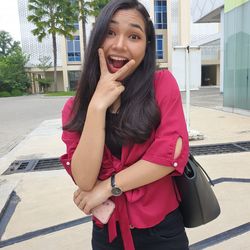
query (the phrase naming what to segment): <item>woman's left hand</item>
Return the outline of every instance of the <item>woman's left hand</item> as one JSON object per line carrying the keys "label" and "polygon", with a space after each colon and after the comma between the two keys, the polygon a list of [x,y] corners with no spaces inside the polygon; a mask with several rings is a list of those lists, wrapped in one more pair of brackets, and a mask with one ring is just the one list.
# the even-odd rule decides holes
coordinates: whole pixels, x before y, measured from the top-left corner
{"label": "woman's left hand", "polygon": [[90,214],[92,209],[106,201],[111,195],[111,190],[110,179],[102,181],[97,181],[97,182],[94,187],[91,191],[83,191],[79,188],[74,192],[74,196],[73,198],[74,202],[80,210],[82,210],[85,214],[89,215]]}

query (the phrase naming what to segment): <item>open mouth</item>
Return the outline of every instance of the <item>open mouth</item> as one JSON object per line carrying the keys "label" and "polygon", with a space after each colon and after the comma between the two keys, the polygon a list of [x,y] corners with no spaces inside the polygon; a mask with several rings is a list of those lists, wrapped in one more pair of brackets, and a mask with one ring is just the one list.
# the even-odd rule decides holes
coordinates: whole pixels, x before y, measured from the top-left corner
{"label": "open mouth", "polygon": [[108,66],[109,64],[112,68],[117,69],[119,69],[123,67],[125,64],[129,62],[129,59],[123,57],[113,56],[109,56],[108,59]]}

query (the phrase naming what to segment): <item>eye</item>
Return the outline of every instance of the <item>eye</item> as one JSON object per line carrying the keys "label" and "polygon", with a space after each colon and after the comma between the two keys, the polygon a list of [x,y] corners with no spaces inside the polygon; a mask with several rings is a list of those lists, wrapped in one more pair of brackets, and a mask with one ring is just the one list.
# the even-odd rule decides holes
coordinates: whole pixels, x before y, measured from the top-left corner
{"label": "eye", "polygon": [[131,34],[133,35],[130,35],[130,38],[133,40],[139,40],[141,38],[137,35],[135,34]]}
{"label": "eye", "polygon": [[108,36],[115,36],[115,32],[111,30],[108,30],[107,35]]}

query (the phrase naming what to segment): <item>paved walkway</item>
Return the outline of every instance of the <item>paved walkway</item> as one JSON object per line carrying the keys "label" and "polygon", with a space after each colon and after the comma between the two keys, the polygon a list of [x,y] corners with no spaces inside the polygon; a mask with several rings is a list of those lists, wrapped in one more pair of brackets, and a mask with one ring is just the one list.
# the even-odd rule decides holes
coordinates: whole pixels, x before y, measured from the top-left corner
{"label": "paved walkway", "polygon": [[[0,210],[3,216],[0,221],[0,246],[7,250],[81,250],[79,249],[90,250],[91,230],[92,226],[87,217],[73,205],[72,194],[76,188],[70,178],[64,170],[32,172],[22,174],[0,175]],[[191,249],[224,249],[229,250],[250,249],[250,201],[249,197],[250,189],[250,152],[246,152],[196,157],[212,178],[217,180],[214,190],[219,200],[222,212],[219,218],[208,224],[197,228],[187,230],[190,241]],[[191,145],[195,145],[241,141],[250,141],[250,117],[211,109],[192,106],[191,111],[191,129],[195,129],[206,136],[204,140],[191,142]],[[60,139],[61,131],[60,119],[43,121],[40,125],[9,153],[0,159],[0,173],[3,173],[14,160],[25,159],[59,157],[65,150],[64,146]],[[2,210],[11,193],[11,198],[6,209]]]}
{"label": "paved walkway", "polygon": [[0,98],[0,115],[1,119],[0,126],[0,158],[6,154],[10,151],[17,145],[33,130],[44,120],[51,119],[60,118],[61,113],[60,112],[63,105],[68,97],[63,96],[59,97],[50,97],[42,95],[30,95],[28,96],[12,97],[4,98]]}

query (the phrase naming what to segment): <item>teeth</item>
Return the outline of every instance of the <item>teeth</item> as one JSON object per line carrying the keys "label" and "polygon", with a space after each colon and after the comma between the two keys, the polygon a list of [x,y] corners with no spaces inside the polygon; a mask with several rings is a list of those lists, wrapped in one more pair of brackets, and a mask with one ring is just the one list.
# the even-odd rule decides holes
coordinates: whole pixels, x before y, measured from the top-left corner
{"label": "teeth", "polygon": [[110,57],[112,60],[121,61],[127,61],[128,59],[114,56],[110,56]]}

